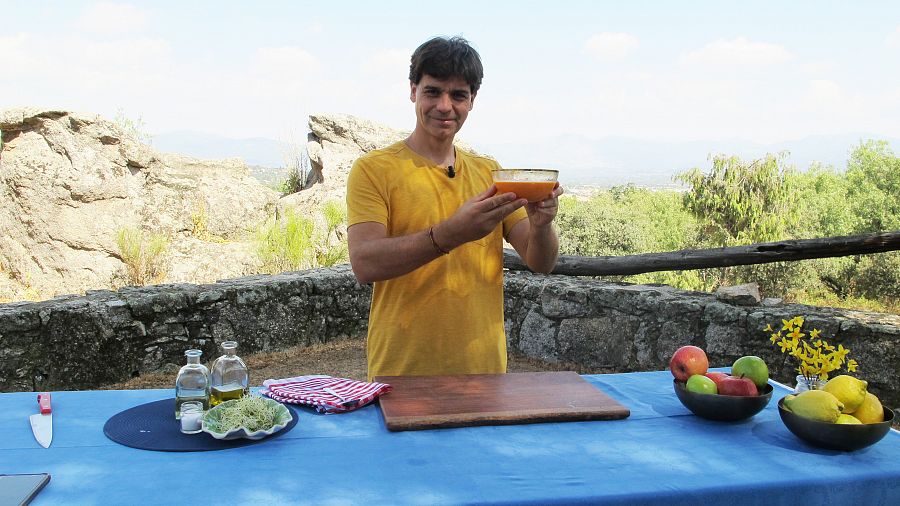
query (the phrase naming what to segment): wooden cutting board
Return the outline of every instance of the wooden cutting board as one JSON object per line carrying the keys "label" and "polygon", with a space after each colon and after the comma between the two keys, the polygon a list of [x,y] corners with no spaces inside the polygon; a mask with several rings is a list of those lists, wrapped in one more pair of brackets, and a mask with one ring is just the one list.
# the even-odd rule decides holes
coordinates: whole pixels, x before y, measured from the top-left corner
{"label": "wooden cutting board", "polygon": [[400,431],[469,426],[622,419],[631,415],[629,410],[574,372],[532,372],[524,373],[436,376],[375,376],[374,381],[391,384],[393,390],[379,398],[380,404],[387,428],[392,431]]}

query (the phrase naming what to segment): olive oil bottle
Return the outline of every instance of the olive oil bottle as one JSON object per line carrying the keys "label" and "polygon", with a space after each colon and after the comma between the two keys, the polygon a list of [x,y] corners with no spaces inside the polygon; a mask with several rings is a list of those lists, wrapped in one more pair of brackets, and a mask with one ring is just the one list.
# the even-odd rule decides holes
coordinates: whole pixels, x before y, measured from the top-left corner
{"label": "olive oil bottle", "polygon": [[233,341],[226,341],[221,344],[223,355],[217,358],[211,366],[210,381],[210,407],[213,407],[225,401],[239,398],[249,393],[249,371],[246,365],[235,353],[237,342]]}
{"label": "olive oil bottle", "polygon": [[239,399],[247,393],[247,390],[241,384],[232,383],[232,384],[217,386],[211,388],[210,397],[210,402],[213,407],[223,402],[230,400]]}
{"label": "olive oil bottle", "polygon": [[204,410],[209,409],[210,384],[209,371],[206,366],[202,365],[199,360],[202,353],[200,350],[192,349],[186,351],[187,363],[180,369],[176,379],[175,392],[176,396],[175,409],[175,418],[180,420],[181,414],[181,406],[184,402],[193,401],[197,401],[201,403]]}

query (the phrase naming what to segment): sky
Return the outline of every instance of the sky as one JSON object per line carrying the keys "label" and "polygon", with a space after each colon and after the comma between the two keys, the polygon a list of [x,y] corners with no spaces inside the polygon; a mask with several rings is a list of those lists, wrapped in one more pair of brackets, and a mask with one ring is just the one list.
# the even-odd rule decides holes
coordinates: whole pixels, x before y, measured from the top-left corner
{"label": "sky", "polygon": [[457,1],[453,2],[367,1],[78,1],[0,1],[0,109],[30,105],[96,113],[113,119],[118,111],[141,121],[149,134],[188,130],[238,138],[265,137],[285,141],[305,138],[309,114],[347,113],[408,131],[414,127],[414,110],[409,98],[408,68],[411,51],[430,37],[460,35],[468,39],[482,56],[486,74],[461,137],[473,146],[506,143],[528,143],[568,135],[596,138],[615,136],[670,142],[708,141],[734,139],[767,144],[814,135],[856,133],[900,139],[900,2],[884,1],[617,1]]}

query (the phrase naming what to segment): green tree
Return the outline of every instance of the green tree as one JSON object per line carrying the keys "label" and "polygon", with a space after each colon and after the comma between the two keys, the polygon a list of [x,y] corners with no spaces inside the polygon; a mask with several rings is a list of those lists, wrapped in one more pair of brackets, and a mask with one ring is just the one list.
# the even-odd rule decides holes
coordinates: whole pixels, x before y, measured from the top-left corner
{"label": "green tree", "polygon": [[785,165],[786,151],[775,155],[770,154],[748,163],[735,156],[728,157],[723,155],[713,156],[711,172],[705,174],[696,168],[676,176],[676,180],[687,184],[691,187],[684,195],[684,206],[702,222],[701,232],[713,245],[726,246],[771,241],[783,238],[793,223],[795,215],[788,175],[793,170]]}
{"label": "green tree", "polygon": [[561,198],[557,222],[560,238],[560,251],[564,254],[587,256],[624,255],[638,252],[640,241],[640,230],[632,225],[623,209],[618,205],[614,196],[609,192],[602,192],[585,201],[580,201],[575,198]]}
{"label": "green tree", "polygon": [[793,202],[796,207],[798,219],[795,224],[794,236],[806,238],[852,235],[856,227],[857,218],[848,202],[848,185],[846,175],[837,171],[832,168],[814,164],[806,172],[795,172],[789,175],[793,196]]}
{"label": "green tree", "polygon": [[858,220],[856,227],[857,232],[887,231],[900,229],[900,159],[894,155],[887,142],[870,140],[861,143],[851,154],[847,169],[848,200]]}

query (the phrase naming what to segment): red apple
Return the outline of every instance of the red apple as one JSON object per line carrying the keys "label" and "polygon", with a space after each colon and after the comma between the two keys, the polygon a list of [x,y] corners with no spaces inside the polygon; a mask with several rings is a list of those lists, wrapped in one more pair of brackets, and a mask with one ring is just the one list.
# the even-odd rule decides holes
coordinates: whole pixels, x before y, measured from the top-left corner
{"label": "red apple", "polygon": [[743,377],[728,376],[730,377],[723,378],[718,386],[718,392],[720,395],[741,396],[757,396],[758,392],[757,387],[751,379]]}
{"label": "red apple", "polygon": [[729,374],[722,372],[707,372],[706,375],[708,378],[712,379],[718,388],[721,381],[725,378],[730,376]]}
{"label": "red apple", "polygon": [[688,345],[680,348],[674,353],[670,361],[669,367],[674,377],[679,381],[686,382],[689,377],[695,374],[706,375],[708,368],[708,359],[705,352],[699,347]]}

